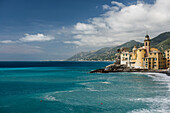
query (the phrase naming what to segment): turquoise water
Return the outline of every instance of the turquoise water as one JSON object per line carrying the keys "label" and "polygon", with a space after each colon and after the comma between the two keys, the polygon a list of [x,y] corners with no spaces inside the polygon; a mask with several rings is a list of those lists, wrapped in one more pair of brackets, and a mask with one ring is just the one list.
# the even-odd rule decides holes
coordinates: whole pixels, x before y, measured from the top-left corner
{"label": "turquoise water", "polygon": [[170,77],[163,74],[156,74],[153,76],[137,73],[121,73],[99,74],[93,74],[87,73],[91,70],[103,67],[113,62],[0,62],[0,113],[102,113],[130,113],[139,112],[143,113],[152,112],[150,113],[170,112]]}

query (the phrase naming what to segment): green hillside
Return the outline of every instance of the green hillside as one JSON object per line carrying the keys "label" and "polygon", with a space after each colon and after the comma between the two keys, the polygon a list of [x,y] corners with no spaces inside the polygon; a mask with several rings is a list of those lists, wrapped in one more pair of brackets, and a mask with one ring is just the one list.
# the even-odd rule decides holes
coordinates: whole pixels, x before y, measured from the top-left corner
{"label": "green hillside", "polygon": [[157,45],[158,45],[162,42],[168,39],[169,37],[170,39],[170,32],[166,32],[164,33],[163,33],[159,35],[151,40],[151,46],[157,47]]}
{"label": "green hillside", "polygon": [[81,60],[113,60],[115,56],[115,54],[118,48],[127,47],[131,49],[132,49],[135,44],[138,48],[139,47],[143,44],[142,43],[134,41],[133,39],[132,41],[130,41],[119,46],[115,47],[109,47],[103,48],[93,52],[82,52],[75,55],[68,59],[66,59],[70,61]]}
{"label": "green hillside", "polygon": [[[134,40],[132,40],[119,46],[114,47],[110,47],[102,48],[96,51],[90,52],[82,52],[75,55],[68,59],[66,59],[70,61],[83,60],[114,60],[117,49],[124,47],[126,47],[130,49],[131,51],[135,44],[138,48],[139,47],[143,46],[143,43],[138,42]],[[170,32],[166,32],[164,33],[163,33],[152,39],[151,40],[151,47],[155,47],[162,51],[162,52],[167,49],[170,49]]]}
{"label": "green hillside", "polygon": [[164,51],[167,49],[170,49],[170,38],[169,38],[165,40],[156,45],[156,49],[157,48],[163,52]]}

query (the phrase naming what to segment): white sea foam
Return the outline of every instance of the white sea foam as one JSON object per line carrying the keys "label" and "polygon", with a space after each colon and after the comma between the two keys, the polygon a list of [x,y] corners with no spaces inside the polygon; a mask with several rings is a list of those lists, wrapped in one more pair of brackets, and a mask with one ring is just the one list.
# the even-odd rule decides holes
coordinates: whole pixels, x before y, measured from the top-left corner
{"label": "white sea foam", "polygon": [[54,97],[50,95],[46,95],[44,98],[45,100],[52,101],[60,101],[58,100]]}
{"label": "white sea foam", "polygon": [[98,91],[100,90],[96,90],[91,88],[85,88],[88,89],[90,91]]}
{"label": "white sea foam", "polygon": [[141,109],[133,110],[132,113],[170,113],[170,98],[168,97],[156,96],[158,97],[152,98],[139,98],[135,100],[137,101],[141,101],[151,103],[150,108],[151,109]]}
{"label": "white sea foam", "polygon": [[109,82],[100,82],[98,83],[107,84],[112,84]]}
{"label": "white sea foam", "polygon": [[65,93],[70,92],[74,92],[76,90],[70,90],[68,91],[57,91],[54,93]]}
{"label": "white sea foam", "polygon": [[91,88],[85,88],[88,90],[94,92],[92,91],[97,92],[107,91],[109,90],[98,90]]}
{"label": "white sea foam", "polygon": [[159,73],[143,73],[141,74],[146,74],[150,77],[154,79],[152,80],[155,81],[161,82],[157,84],[166,84],[165,88],[166,86],[168,89],[167,94],[166,92],[164,96],[158,96],[151,98],[142,98],[132,99],[132,101],[140,101],[150,103],[149,106],[150,104],[150,109],[137,109],[130,112],[133,113],[170,113],[170,97],[169,93],[170,89],[170,77],[165,74]]}
{"label": "white sea foam", "polygon": [[[163,84],[167,84],[168,91],[170,91],[170,76],[165,75],[167,74],[159,73],[145,73],[150,77],[152,77],[154,81],[159,81]],[[154,75],[154,76],[153,77],[153,75]]]}
{"label": "white sea foam", "polygon": [[85,85],[93,83],[94,82],[86,82],[84,83],[79,83],[77,84],[84,85]]}

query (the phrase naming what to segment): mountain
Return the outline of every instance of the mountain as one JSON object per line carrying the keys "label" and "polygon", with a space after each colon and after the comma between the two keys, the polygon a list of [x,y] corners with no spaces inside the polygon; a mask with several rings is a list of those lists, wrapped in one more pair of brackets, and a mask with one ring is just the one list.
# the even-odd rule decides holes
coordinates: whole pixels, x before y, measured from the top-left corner
{"label": "mountain", "polygon": [[139,47],[143,44],[134,40],[132,40],[128,42],[116,47],[108,47],[102,48],[96,51],[88,52],[82,52],[75,55],[68,59],[66,59],[70,61],[83,60],[113,60],[115,56],[115,54],[117,51],[117,49],[124,47],[126,47],[132,49],[134,46],[135,44],[138,48]]}
{"label": "mountain", "polygon": [[[143,46],[143,43],[138,42],[134,40],[132,40],[130,41],[125,43],[121,45],[114,47],[108,47],[102,48],[96,51],[86,52],[82,52],[75,55],[68,59],[66,59],[70,61],[85,60],[114,60],[116,52],[117,52],[117,49],[124,47],[129,48],[131,51],[135,44],[138,48],[139,47]],[[170,48],[170,32],[166,32],[164,33],[163,33],[152,39],[151,40],[151,47],[153,47],[157,48],[163,52],[165,50]]]}
{"label": "mountain", "polygon": [[170,38],[169,38],[165,40],[156,45],[156,49],[157,47],[160,51],[164,52],[166,49],[170,49]]}
{"label": "mountain", "polygon": [[[169,37],[170,39],[170,32],[167,32],[163,33],[157,36],[151,40],[151,46],[158,47],[157,45],[164,41],[168,39]],[[164,43],[162,43],[162,44],[163,44]]]}

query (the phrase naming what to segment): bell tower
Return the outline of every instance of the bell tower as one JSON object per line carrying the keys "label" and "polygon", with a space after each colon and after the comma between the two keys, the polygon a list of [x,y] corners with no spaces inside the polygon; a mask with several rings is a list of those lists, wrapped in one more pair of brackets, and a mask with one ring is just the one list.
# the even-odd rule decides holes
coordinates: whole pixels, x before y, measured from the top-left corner
{"label": "bell tower", "polygon": [[146,35],[145,38],[144,42],[144,46],[146,50],[146,55],[147,57],[150,51],[150,39],[149,35]]}

